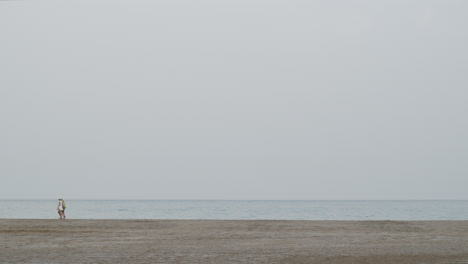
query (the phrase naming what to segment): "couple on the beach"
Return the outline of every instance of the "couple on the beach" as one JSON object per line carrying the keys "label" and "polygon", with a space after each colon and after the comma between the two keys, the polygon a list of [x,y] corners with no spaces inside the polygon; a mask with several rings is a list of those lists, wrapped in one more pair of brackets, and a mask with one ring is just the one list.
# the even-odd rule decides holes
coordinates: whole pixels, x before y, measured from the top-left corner
{"label": "couple on the beach", "polygon": [[65,201],[61,198],[63,197],[59,197],[58,199],[58,203],[57,210],[60,217],[60,219],[65,219],[66,217],[65,213],[66,205]]}

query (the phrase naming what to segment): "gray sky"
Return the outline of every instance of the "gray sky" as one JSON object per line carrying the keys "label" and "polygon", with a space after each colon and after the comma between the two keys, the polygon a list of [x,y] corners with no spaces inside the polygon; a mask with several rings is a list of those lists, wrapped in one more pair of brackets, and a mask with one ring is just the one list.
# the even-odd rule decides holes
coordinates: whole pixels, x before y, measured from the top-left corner
{"label": "gray sky", "polygon": [[468,89],[468,1],[395,0],[367,1],[251,0],[81,1],[0,1],[0,199],[24,198],[52,199],[59,195],[76,199],[468,199]]}

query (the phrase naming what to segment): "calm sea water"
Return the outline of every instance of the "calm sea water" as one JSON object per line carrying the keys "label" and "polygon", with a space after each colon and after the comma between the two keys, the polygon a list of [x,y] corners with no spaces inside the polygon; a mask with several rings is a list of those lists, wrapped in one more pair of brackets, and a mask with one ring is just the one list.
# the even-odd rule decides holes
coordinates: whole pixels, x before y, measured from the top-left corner
{"label": "calm sea water", "polygon": [[[134,200],[66,200],[67,204],[66,214],[69,219],[261,219],[296,220],[468,220],[468,201],[224,201],[220,201],[144,200],[140,201]],[[0,200],[0,218],[54,219],[58,217],[56,210],[57,200]]]}

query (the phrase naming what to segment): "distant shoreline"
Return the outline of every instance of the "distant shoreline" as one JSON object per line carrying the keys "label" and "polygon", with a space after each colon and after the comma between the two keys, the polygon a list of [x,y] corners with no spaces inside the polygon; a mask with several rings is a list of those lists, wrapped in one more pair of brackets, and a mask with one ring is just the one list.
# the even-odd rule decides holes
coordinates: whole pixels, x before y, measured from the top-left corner
{"label": "distant shoreline", "polygon": [[145,219],[137,220],[107,219],[80,220],[36,219],[0,219],[0,263],[123,263],[310,263],[465,263],[468,259],[468,221],[362,221],[262,220],[153,220]]}
{"label": "distant shoreline", "polygon": [[[401,220],[406,221],[429,220],[468,220],[468,213],[465,209],[468,205],[468,201],[219,201],[163,201],[159,200],[147,201],[133,201],[127,200],[115,201],[78,200],[66,199],[67,205],[66,215],[71,219],[200,219],[265,220],[269,219],[276,220]],[[56,210],[57,202],[53,200],[0,200],[0,219],[54,219],[58,216]]]}
{"label": "distant shoreline", "polygon": [[[233,222],[257,221],[266,222],[274,221],[289,222],[318,222],[316,223],[325,222],[402,222],[415,223],[422,222],[420,223],[431,222],[468,222],[468,220],[396,220],[392,219],[384,220],[344,220],[340,219],[334,220],[320,220],[286,219],[175,219],[168,219],[164,218],[158,219],[150,219],[146,218],[136,219],[114,219],[110,218],[104,219],[77,219],[69,218],[64,221],[82,222],[89,221],[115,221],[130,222],[134,221],[139,222],[164,221],[210,221]],[[50,218],[46,219],[42,218],[0,218],[0,225],[2,221],[61,221],[57,218]]]}
{"label": "distant shoreline", "polygon": [[[299,201],[311,201],[328,202],[326,201],[335,202],[340,202],[344,201],[351,202],[355,201],[358,202],[366,201],[387,202],[403,202],[408,201],[415,202],[419,202],[448,201],[446,202],[455,201],[468,201],[468,199],[83,199],[67,198],[67,200],[74,201],[221,201],[225,202],[232,201],[269,201],[273,202],[282,201],[292,201],[290,202]],[[56,198],[0,198],[0,201],[4,200],[5,201],[56,201]]]}

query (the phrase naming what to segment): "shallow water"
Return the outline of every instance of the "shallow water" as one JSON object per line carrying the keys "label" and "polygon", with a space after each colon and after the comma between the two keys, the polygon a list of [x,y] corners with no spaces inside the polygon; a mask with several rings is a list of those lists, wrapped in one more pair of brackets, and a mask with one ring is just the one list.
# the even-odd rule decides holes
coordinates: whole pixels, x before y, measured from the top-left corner
{"label": "shallow water", "polygon": [[[468,220],[468,201],[283,201],[235,201],[213,200],[200,201],[192,200],[66,200],[68,206],[66,210],[67,217],[71,219],[266,219],[289,220]],[[56,210],[57,200],[0,200],[0,218],[19,218],[44,219],[59,218]]]}

